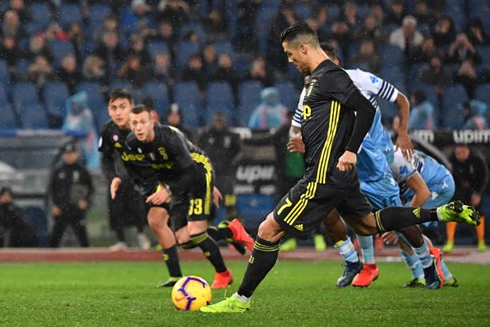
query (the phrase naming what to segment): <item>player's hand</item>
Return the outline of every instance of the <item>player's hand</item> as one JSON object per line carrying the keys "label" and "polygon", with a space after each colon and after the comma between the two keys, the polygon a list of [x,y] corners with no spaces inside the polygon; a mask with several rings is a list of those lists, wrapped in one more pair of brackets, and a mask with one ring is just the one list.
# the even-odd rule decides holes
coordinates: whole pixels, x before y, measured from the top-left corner
{"label": "player's hand", "polygon": [[161,189],[150,196],[146,199],[146,203],[151,203],[155,205],[161,205],[161,204],[170,202],[170,194],[167,189],[166,187],[161,187]]}
{"label": "player's hand", "polygon": [[62,214],[60,213],[62,213],[60,208],[58,206],[54,205],[53,204],[52,209],[53,216],[58,216]]}
{"label": "player's hand", "polygon": [[302,140],[302,139],[301,135],[297,135],[290,138],[288,143],[287,144],[287,148],[290,152],[294,152],[305,153],[305,146]]}
{"label": "player's hand", "polygon": [[222,199],[222,195],[218,188],[215,186],[213,189],[213,202],[216,208],[219,208],[219,204]]}
{"label": "player's hand", "polygon": [[356,164],[357,160],[357,157],[356,153],[349,151],[345,151],[343,155],[339,158],[339,163],[338,161],[337,168],[341,171],[349,171],[353,169]]}
{"label": "player's hand", "polygon": [[84,199],[80,199],[82,200],[79,200],[77,205],[80,210],[86,210],[88,207],[88,202]]}
{"label": "player's hand", "polygon": [[395,150],[396,151],[400,148],[405,159],[409,160],[412,158],[413,154],[413,147],[409,134],[405,132],[399,132],[398,136],[396,141]]}
{"label": "player's hand", "polygon": [[397,244],[398,242],[398,238],[395,232],[391,231],[381,234],[383,235],[381,236],[384,243],[390,245]]}
{"label": "player's hand", "polygon": [[122,181],[119,177],[115,177],[112,181],[111,183],[110,190],[111,195],[111,199],[114,200],[116,196],[116,193],[122,182]]}
{"label": "player's hand", "polygon": [[470,201],[470,205],[475,206],[475,207],[480,205],[481,201],[481,194],[477,193],[473,193],[471,196]]}

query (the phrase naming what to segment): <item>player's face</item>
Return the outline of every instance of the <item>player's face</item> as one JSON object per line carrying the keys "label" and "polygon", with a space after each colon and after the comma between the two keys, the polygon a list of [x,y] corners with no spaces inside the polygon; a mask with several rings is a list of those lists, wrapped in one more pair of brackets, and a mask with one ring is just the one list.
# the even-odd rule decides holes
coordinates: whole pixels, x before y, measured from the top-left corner
{"label": "player's face", "polygon": [[306,64],[306,56],[300,50],[303,45],[300,45],[296,47],[292,46],[289,42],[283,42],[282,44],[284,51],[286,54],[290,63],[294,64],[299,71],[305,74],[309,74],[308,66]]}
{"label": "player's face", "polygon": [[147,112],[143,112],[138,114],[130,113],[130,126],[131,130],[139,141],[144,142],[150,141],[150,136],[152,132],[154,123],[151,115]]}
{"label": "player's face", "polygon": [[110,102],[108,106],[108,112],[113,122],[120,128],[127,128],[129,119],[129,115],[132,107],[130,101],[125,98],[117,98]]}

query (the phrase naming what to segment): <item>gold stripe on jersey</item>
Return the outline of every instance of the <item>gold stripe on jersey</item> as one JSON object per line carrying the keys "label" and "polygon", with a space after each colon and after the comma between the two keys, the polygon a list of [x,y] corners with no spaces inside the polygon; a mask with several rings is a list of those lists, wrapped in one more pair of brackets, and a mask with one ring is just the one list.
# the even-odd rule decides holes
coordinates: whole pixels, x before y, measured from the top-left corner
{"label": "gold stripe on jersey", "polygon": [[205,175],[206,179],[206,191],[204,207],[204,214],[209,215],[211,214],[211,200],[212,192],[211,188],[212,178],[212,166],[207,156],[204,155],[196,152],[192,152],[191,155],[193,161],[195,162],[203,165],[206,171]]}
{"label": "gold stripe on jersey", "polygon": [[330,156],[333,143],[337,129],[340,115],[340,111],[341,107],[339,101],[331,101],[331,107],[329,121],[329,127],[327,133],[327,138],[321,153],[319,165],[317,171],[316,182],[321,184],[325,184]]}
{"label": "gold stripe on jersey", "polygon": [[292,225],[297,219],[301,214],[307,205],[309,200],[313,198],[315,195],[317,187],[317,183],[315,182],[309,182],[307,186],[307,191],[303,194],[301,195],[300,199],[295,205],[293,208],[285,218],[284,220],[286,224]]}

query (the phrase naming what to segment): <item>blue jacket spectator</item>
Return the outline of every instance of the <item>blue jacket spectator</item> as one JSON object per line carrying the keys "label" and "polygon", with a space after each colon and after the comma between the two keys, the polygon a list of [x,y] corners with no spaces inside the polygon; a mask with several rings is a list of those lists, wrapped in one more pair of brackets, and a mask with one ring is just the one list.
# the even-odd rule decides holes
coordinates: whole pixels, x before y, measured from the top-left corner
{"label": "blue jacket spectator", "polygon": [[415,105],[411,109],[410,113],[409,124],[410,129],[434,129],[436,126],[434,117],[434,106],[428,101],[425,93],[421,90],[416,90],[412,96],[411,102]]}
{"label": "blue jacket spectator", "polygon": [[270,87],[262,90],[261,95],[261,104],[255,109],[250,118],[249,123],[249,128],[254,129],[260,129],[277,128],[284,124],[288,122],[287,117],[287,108],[279,102],[279,93],[278,89],[274,87]]}
{"label": "blue jacket spectator", "polygon": [[465,104],[465,122],[464,129],[479,130],[484,130],[488,127],[485,116],[487,109],[487,104],[483,102],[477,100],[473,100]]}

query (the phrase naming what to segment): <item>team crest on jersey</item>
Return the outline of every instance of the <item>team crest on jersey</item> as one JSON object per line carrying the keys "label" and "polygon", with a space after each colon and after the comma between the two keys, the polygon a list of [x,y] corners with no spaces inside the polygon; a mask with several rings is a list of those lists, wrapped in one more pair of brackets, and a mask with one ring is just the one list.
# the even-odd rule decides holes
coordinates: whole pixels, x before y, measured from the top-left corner
{"label": "team crest on jersey", "polygon": [[312,79],[312,80],[308,88],[306,96],[309,97],[313,89],[313,88],[317,81],[316,79]]}
{"label": "team crest on jersey", "polygon": [[117,142],[119,139],[118,135],[113,135],[113,140]]}

